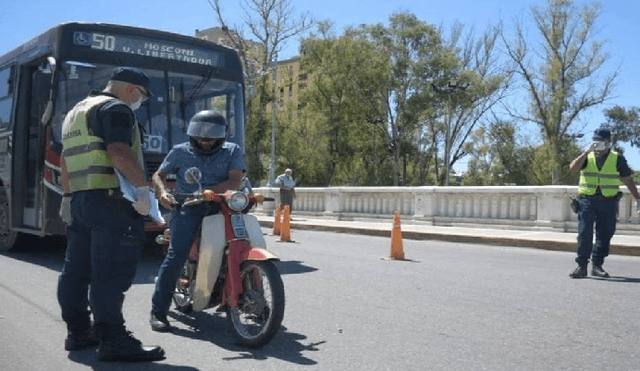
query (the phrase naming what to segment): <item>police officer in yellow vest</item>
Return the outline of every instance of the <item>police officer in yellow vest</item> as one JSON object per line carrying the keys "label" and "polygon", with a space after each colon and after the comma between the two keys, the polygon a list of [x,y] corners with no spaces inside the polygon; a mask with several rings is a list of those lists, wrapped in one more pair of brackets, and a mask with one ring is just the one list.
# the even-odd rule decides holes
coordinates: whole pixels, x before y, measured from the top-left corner
{"label": "police officer in yellow vest", "polygon": [[[579,183],[578,240],[576,261],[579,266],[570,274],[570,278],[582,278],[587,276],[587,267],[590,257],[592,264],[592,276],[607,278],[609,275],[602,267],[605,258],[609,253],[610,241],[615,232],[619,198],[623,195],[618,188],[621,181],[625,184],[636,201],[637,206],[640,207],[640,197],[636,186],[631,178],[632,172],[623,155],[610,149],[611,134],[608,129],[602,128],[595,130],[592,143],[588,149],[570,163],[570,171],[581,171]],[[594,222],[596,231],[595,246],[593,240]]]}
{"label": "police officer in yellow vest", "polygon": [[[132,284],[145,239],[143,215],[148,215],[151,203],[142,154],[140,130],[134,112],[150,95],[148,75],[136,68],[120,67],[115,69],[104,90],[100,92],[92,92],[66,115],[63,125],[63,148],[61,162],[61,180],[64,193],[59,214],[67,225],[67,249],[65,263],[59,278],[57,293],[63,319],[66,323],[68,332],[64,349],[71,351],[98,345],[99,359],[103,361],[153,361],[164,359],[164,350],[157,346],[145,347],[125,328],[122,307],[125,293]],[[120,192],[116,169],[138,188],[137,201],[132,203],[123,198]]]}

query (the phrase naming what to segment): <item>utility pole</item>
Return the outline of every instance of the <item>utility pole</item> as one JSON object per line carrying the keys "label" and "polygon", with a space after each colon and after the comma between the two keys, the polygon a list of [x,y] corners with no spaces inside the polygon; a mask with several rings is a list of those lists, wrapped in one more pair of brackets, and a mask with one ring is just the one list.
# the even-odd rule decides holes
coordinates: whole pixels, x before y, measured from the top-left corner
{"label": "utility pole", "polygon": [[273,113],[272,117],[271,134],[271,149],[269,171],[269,179],[268,184],[271,188],[275,186],[275,129],[277,118],[277,57],[277,53],[275,53],[273,61],[273,86],[274,92],[272,106]]}
{"label": "utility pole", "polygon": [[459,84],[450,82],[446,85],[442,86],[432,85],[434,92],[447,94],[447,108],[446,125],[445,148],[444,158],[445,164],[445,186],[449,186],[450,170],[451,135],[451,120],[453,112],[451,105],[451,96],[454,92],[466,90],[470,84],[468,83]]}

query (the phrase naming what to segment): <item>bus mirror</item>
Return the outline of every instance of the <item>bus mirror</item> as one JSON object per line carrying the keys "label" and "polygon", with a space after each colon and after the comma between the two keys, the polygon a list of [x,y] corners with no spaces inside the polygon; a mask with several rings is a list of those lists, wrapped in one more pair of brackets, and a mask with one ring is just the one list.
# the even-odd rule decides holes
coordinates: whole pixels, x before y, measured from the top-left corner
{"label": "bus mirror", "polygon": [[50,98],[52,72],[45,70],[40,70],[35,73],[33,84],[33,97],[37,103],[44,104],[48,102]]}

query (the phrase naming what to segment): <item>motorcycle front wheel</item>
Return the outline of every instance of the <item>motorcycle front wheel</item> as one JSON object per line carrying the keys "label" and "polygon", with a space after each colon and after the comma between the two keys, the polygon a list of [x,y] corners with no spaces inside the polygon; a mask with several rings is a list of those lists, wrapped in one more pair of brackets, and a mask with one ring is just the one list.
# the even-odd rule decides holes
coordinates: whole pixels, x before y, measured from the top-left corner
{"label": "motorcycle front wheel", "polygon": [[271,341],[279,329],[283,319],[285,303],[284,288],[280,274],[274,264],[270,261],[246,261],[240,266],[243,289],[243,293],[239,298],[238,308],[227,308],[227,316],[235,334],[244,345],[250,347],[259,347]]}

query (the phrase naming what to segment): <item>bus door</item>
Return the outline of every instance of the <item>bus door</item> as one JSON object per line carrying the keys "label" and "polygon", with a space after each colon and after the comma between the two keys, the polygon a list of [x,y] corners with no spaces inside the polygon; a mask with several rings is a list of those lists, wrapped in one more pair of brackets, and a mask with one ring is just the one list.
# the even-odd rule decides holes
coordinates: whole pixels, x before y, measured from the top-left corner
{"label": "bus door", "polygon": [[43,71],[47,71],[47,60],[28,64],[21,66],[19,81],[20,85],[13,139],[14,143],[13,164],[13,225],[19,229],[23,229],[40,234],[44,234],[43,195],[43,187],[42,176],[44,156],[43,152],[44,132],[41,119],[45,111],[49,90],[45,92],[40,88],[36,88],[37,82],[42,80]]}

